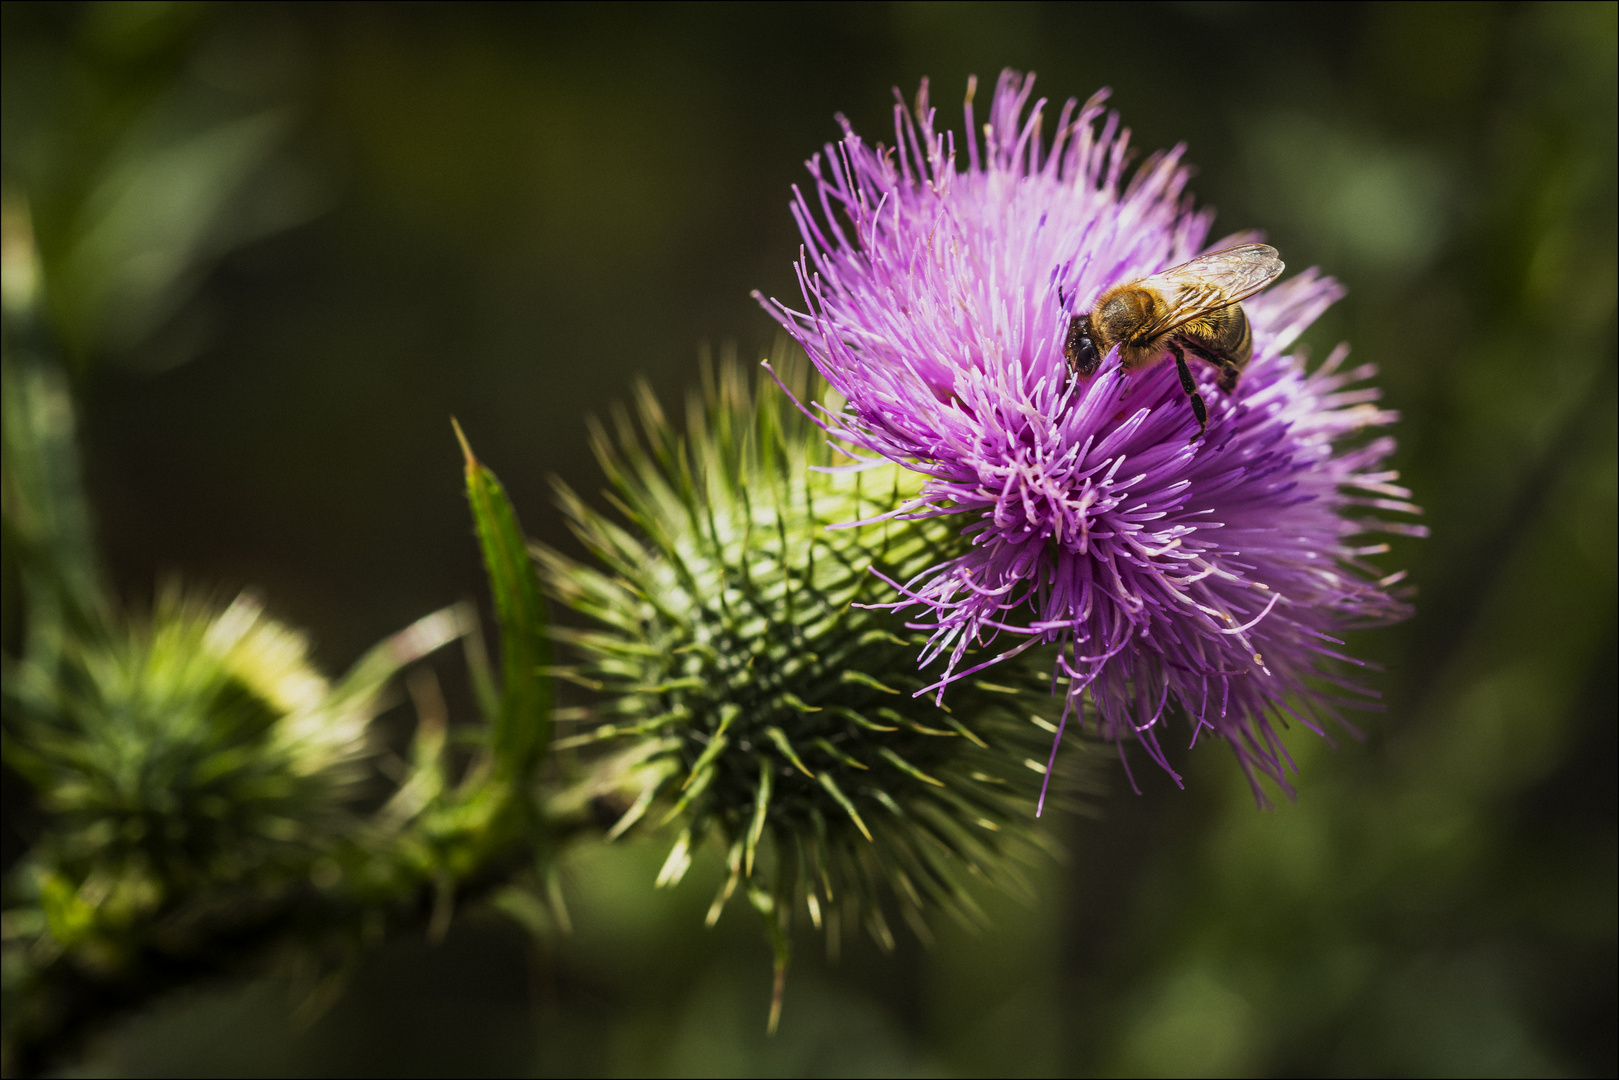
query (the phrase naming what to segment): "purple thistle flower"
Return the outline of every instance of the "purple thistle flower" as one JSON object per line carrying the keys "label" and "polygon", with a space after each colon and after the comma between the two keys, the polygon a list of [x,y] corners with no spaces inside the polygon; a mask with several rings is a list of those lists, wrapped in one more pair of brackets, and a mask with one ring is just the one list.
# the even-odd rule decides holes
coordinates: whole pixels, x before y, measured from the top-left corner
{"label": "purple thistle flower", "polygon": [[[896,105],[896,148],[869,147],[843,119],[844,139],[811,160],[812,196],[795,189],[794,213],[805,241],[798,270],[807,312],[767,304],[847,404],[818,410],[823,428],[856,451],[904,464],[928,477],[920,497],[892,511],[899,516],[961,515],[971,548],[894,587],[896,608],[923,610],[913,627],[932,632],[920,662],[945,661],[929,693],[1044,642],[1058,645],[1053,687],[1065,687],[1068,715],[1120,745],[1132,735],[1180,783],[1159,745],[1160,722],[1177,703],[1193,720],[1192,742],[1207,728],[1230,743],[1262,804],[1261,773],[1293,795],[1283,770],[1292,764],[1275,728],[1292,717],[1319,734],[1341,706],[1368,707],[1375,695],[1339,675],[1343,630],[1398,621],[1411,611],[1364,559],[1387,546],[1356,540],[1368,531],[1423,535],[1421,526],[1378,520],[1366,510],[1420,513],[1383,465],[1396,446],[1392,437],[1348,438],[1397,419],[1374,405],[1377,389],[1344,389],[1375,373],[1370,364],[1343,372],[1344,346],[1311,374],[1289,346],[1344,290],[1311,269],[1243,302],[1254,333],[1253,360],[1230,395],[1217,389],[1212,367],[1192,365],[1211,417],[1203,440],[1172,361],[1125,373],[1114,350],[1091,379],[1071,377],[1061,350],[1068,321],[1111,285],[1146,276],[1250,236],[1205,244],[1213,214],[1192,209],[1180,149],[1150,157],[1125,181],[1128,134],[1101,105],[1106,93],[1062,107],[1050,146],[1042,140],[1045,100],[1029,105],[1034,77],[1003,73],[979,143],[970,82],[966,105],[966,169],[960,169],[954,133],[936,131],[924,82],[914,115]],[[968,655],[1005,634],[996,656]]]}

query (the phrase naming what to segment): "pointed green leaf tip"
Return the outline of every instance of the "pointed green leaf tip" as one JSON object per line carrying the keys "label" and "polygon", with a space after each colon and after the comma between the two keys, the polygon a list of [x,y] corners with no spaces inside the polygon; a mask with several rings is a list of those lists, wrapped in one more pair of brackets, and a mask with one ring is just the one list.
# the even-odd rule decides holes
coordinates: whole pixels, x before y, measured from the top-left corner
{"label": "pointed green leaf tip", "polygon": [[543,756],[549,740],[551,717],[551,680],[544,672],[550,663],[546,610],[539,580],[516,515],[497,477],[476,458],[458,421],[450,420],[464,454],[467,492],[502,633],[502,687],[497,714],[489,717],[493,729],[492,746],[497,766],[514,779],[530,776]]}

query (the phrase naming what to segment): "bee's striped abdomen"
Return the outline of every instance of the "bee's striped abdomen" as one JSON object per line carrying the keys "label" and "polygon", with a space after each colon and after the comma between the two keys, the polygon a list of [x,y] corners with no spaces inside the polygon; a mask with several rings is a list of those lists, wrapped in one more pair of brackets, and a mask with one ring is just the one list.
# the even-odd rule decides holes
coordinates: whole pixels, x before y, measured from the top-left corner
{"label": "bee's striped abdomen", "polygon": [[1251,325],[1240,304],[1232,304],[1216,310],[1183,327],[1180,332],[1196,351],[1220,369],[1220,387],[1229,392],[1251,359],[1253,343]]}

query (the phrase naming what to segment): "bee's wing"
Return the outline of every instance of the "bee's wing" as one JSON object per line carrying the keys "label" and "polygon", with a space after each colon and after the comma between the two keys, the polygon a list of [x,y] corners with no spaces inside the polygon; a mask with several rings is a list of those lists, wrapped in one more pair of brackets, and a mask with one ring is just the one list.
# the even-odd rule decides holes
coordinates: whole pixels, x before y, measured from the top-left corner
{"label": "bee's wing", "polygon": [[1139,281],[1137,287],[1152,290],[1163,300],[1162,314],[1141,332],[1143,336],[1164,333],[1213,311],[1241,301],[1268,286],[1285,268],[1276,249],[1264,244],[1245,244],[1207,254]]}

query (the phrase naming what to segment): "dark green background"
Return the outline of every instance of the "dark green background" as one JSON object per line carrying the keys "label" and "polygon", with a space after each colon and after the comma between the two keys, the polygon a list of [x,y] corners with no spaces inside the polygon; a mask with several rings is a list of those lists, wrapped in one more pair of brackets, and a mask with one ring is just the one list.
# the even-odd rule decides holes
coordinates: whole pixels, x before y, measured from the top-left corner
{"label": "dark green background", "polygon": [[233,248],[154,332],[78,348],[90,485],[114,579],[136,603],[168,572],[228,590],[253,583],[277,613],[312,630],[329,671],[414,616],[482,589],[448,417],[457,415],[538,539],[566,546],[547,476],[595,491],[584,426],[643,375],[670,401],[692,382],[703,342],[758,355],[775,333],[747,292],[795,295],[788,189],[844,111],[871,140],[891,133],[891,91],[926,76],[953,124],[967,75],[1030,68],[1058,100],[1107,85],[1143,151],[1185,141],[1218,232],[1261,227],[1295,269],[1319,263],[1351,291],[1311,337],[1316,355],[1347,338],[1403,414],[1398,461],[1435,535],[1395,550],[1422,592],[1415,621],[1357,639],[1391,705],[1363,742],[1289,738],[1302,770],[1298,804],[1257,812],[1228,754],[1210,744],[1184,756],[1189,791],[1147,775],[1139,799],[1120,780],[1091,819],[1060,824],[1069,852],[1033,910],[995,903],[1000,929],[977,938],[943,927],[937,948],[853,949],[832,968],[803,940],[780,1037],[764,1039],[769,951],[745,912],[702,931],[712,869],[670,895],[650,891],[662,848],[647,844],[576,852],[568,886],[578,933],[546,956],[499,923],[466,922],[440,947],[399,941],[369,960],[349,994],[311,1027],[289,1022],[294,992],[281,982],[199,988],[87,1047],[84,1074],[784,1073],[1612,1075],[1615,1063],[1615,124],[1615,4],[1532,4],[116,5],[4,4],[5,181],[30,195],[47,259],[98,161],[151,109],[193,119],[285,108],[289,129],[256,195],[283,229]]}

